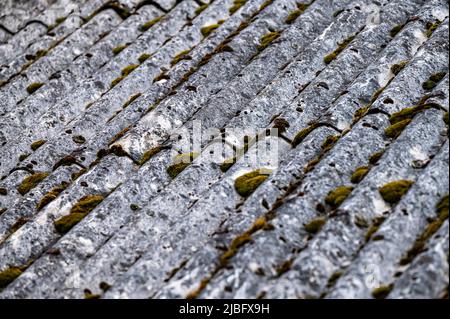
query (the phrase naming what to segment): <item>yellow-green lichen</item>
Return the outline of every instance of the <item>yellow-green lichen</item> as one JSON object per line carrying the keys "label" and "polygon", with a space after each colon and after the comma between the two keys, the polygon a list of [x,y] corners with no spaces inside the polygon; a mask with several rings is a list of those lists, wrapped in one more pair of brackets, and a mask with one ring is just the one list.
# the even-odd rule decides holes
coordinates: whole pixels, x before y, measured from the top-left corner
{"label": "yellow-green lichen", "polygon": [[401,200],[403,196],[410,188],[414,183],[413,181],[407,180],[397,180],[399,181],[394,181],[387,184],[380,188],[379,191],[380,194],[385,201],[391,204],[394,204]]}
{"label": "yellow-green lichen", "polygon": [[319,232],[325,224],[326,223],[326,219],[323,217],[319,217],[312,220],[303,226],[308,233],[315,234]]}
{"label": "yellow-green lichen", "polygon": [[33,94],[35,92],[45,84],[40,82],[34,82],[36,83],[31,83],[26,89],[29,94]]}
{"label": "yellow-green lichen", "polygon": [[261,37],[260,42],[260,46],[259,44],[258,50],[261,51],[265,50],[272,42],[276,40],[281,36],[281,32],[277,31],[273,31],[275,32],[270,32]]}
{"label": "yellow-green lichen", "polygon": [[173,66],[179,63],[180,61],[185,60],[190,60],[193,58],[189,56],[189,52],[190,54],[191,50],[186,50],[179,53],[172,59],[171,64]]}
{"label": "yellow-green lichen", "polygon": [[147,22],[142,25],[141,24],[140,31],[143,32],[144,32],[148,30],[153,26],[162,20],[163,16],[159,17],[158,17]]}
{"label": "yellow-green lichen", "polygon": [[244,197],[248,197],[268,178],[268,174],[264,174],[259,170],[258,170],[245,174],[239,177],[235,180],[235,188],[238,194]]}
{"label": "yellow-green lichen", "polygon": [[233,5],[229,10],[229,12],[231,15],[238,11],[241,7],[245,5],[248,0],[234,0]]}
{"label": "yellow-green lichen", "polygon": [[385,129],[385,135],[390,138],[397,138],[403,131],[406,127],[408,125],[411,123],[411,119],[406,119],[390,126]]}
{"label": "yellow-green lichen", "polygon": [[22,274],[23,270],[21,268],[17,267],[11,267],[1,271],[0,272],[0,289],[4,289],[18,277]]}
{"label": "yellow-green lichen", "polygon": [[19,186],[18,188],[18,192],[22,195],[23,195],[27,194],[30,190],[34,188],[47,177],[49,176],[49,173],[45,172],[38,172],[25,178]]}
{"label": "yellow-green lichen", "polygon": [[369,171],[369,167],[367,166],[363,166],[358,168],[357,168],[351,177],[351,182],[356,184],[363,180],[363,179],[367,174]]}
{"label": "yellow-green lichen", "polygon": [[54,224],[56,231],[61,234],[65,234],[77,224],[88,214],[104,200],[104,197],[100,195],[89,195],[81,198],[72,208],[69,214],[55,221]]}
{"label": "yellow-green lichen", "polygon": [[309,6],[309,4],[305,4],[299,3],[297,5],[298,8],[295,10],[291,11],[285,21],[286,24],[293,24],[304,12]]}
{"label": "yellow-green lichen", "polygon": [[339,207],[344,200],[350,195],[354,188],[350,186],[341,186],[329,192],[325,199],[325,203],[329,205],[330,207],[335,208]]}
{"label": "yellow-green lichen", "polygon": [[40,147],[46,143],[46,140],[38,140],[34,142],[30,145],[31,150],[35,151]]}
{"label": "yellow-green lichen", "polygon": [[68,183],[66,182],[62,182],[61,184],[55,187],[41,198],[41,199],[36,206],[37,211],[39,211],[47,205],[58,197],[60,193],[61,193],[68,187]]}
{"label": "yellow-green lichen", "polygon": [[440,72],[430,76],[428,80],[424,82],[422,86],[424,90],[429,91],[430,91],[436,87],[443,79],[446,75],[446,72]]}
{"label": "yellow-green lichen", "polygon": [[337,48],[331,53],[324,57],[324,62],[325,64],[329,64],[334,60],[336,59],[338,55],[344,51],[350,43],[354,40],[355,36],[351,36],[339,44]]}
{"label": "yellow-green lichen", "polygon": [[125,44],[121,45],[120,45],[113,48],[112,51],[114,55],[117,55],[124,50],[127,46],[128,45],[123,45]]}
{"label": "yellow-green lichen", "polygon": [[175,178],[191,164],[199,155],[198,153],[192,152],[191,153],[187,153],[181,154],[175,157],[173,164],[169,166],[166,170],[170,177],[173,179]]}
{"label": "yellow-green lichen", "polygon": [[385,299],[393,289],[393,285],[387,285],[385,286],[381,286],[377,288],[372,291],[372,296],[376,299]]}

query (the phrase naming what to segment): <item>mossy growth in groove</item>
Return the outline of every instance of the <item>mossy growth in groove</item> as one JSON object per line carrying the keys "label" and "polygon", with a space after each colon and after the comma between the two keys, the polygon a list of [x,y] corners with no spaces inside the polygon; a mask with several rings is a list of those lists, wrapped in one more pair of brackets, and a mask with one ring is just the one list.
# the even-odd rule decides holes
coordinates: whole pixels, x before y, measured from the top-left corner
{"label": "mossy growth in groove", "polygon": [[143,63],[151,57],[151,54],[144,53],[142,54],[138,57],[138,61],[141,65]]}
{"label": "mossy growth in groove", "polygon": [[411,122],[413,120],[409,119],[405,119],[390,126],[385,129],[385,135],[390,138],[394,139],[398,137],[403,131]]}
{"label": "mossy growth in groove", "polygon": [[351,177],[351,182],[355,184],[361,182],[368,173],[369,171],[369,167],[367,166],[363,166],[358,168],[354,171],[354,172]]}
{"label": "mossy growth in groove", "polygon": [[21,162],[28,158],[30,155],[31,154],[27,153],[25,154],[21,154],[19,157],[19,161]]}
{"label": "mossy growth in groove", "polygon": [[1,271],[0,272],[0,289],[4,289],[5,288],[17,278],[22,274],[23,270],[19,267],[11,267]]}
{"label": "mossy growth in groove", "polygon": [[153,157],[159,153],[163,150],[163,147],[157,146],[159,147],[154,147],[146,151],[142,156],[139,161],[139,165],[141,166],[143,165]]}
{"label": "mossy growth in groove", "polygon": [[180,61],[185,60],[192,60],[192,57],[188,54],[192,51],[190,50],[186,50],[179,53],[172,59],[171,64],[172,67],[179,63]]}
{"label": "mossy growth in groove", "polygon": [[240,8],[244,6],[248,0],[234,0],[233,5],[229,10],[229,12],[231,15],[237,12]]}
{"label": "mossy growth in groove", "polygon": [[119,45],[113,48],[112,51],[114,55],[117,55],[125,49],[126,49],[128,45],[124,44],[120,45]]}
{"label": "mossy growth in groove", "polygon": [[281,32],[277,31],[273,31],[275,32],[270,32],[261,37],[260,42],[260,44],[258,48],[258,51],[262,51],[266,49],[270,44],[276,40],[281,36]]}
{"label": "mossy growth in groove", "polygon": [[170,177],[173,179],[175,178],[191,164],[199,155],[198,153],[194,152],[189,152],[191,153],[186,153],[176,156],[174,160],[172,165],[168,166],[166,170]]}
{"label": "mossy growth in groove", "polygon": [[385,299],[393,289],[393,285],[387,285],[385,286],[381,286],[377,288],[372,291],[372,296],[376,299]]}
{"label": "mossy growth in groove", "polygon": [[344,42],[339,43],[338,47],[331,53],[324,57],[324,62],[325,64],[329,64],[336,59],[338,55],[342,53],[353,40],[354,40],[355,36],[350,36],[350,37],[343,41]]}
{"label": "mossy growth in groove", "polygon": [[394,27],[390,30],[390,36],[393,37],[394,37],[404,28],[405,24],[400,24]]}
{"label": "mossy growth in groove", "polygon": [[366,242],[368,242],[372,237],[379,229],[381,225],[385,220],[386,219],[384,216],[380,216],[378,217],[377,217],[373,220],[371,225],[369,229],[367,231],[365,237]]}
{"label": "mossy growth in groove", "polygon": [[118,85],[125,77],[126,76],[120,76],[116,78],[111,82],[110,89],[111,87],[111,89]]}
{"label": "mossy growth in groove", "polygon": [[139,30],[142,32],[144,32],[148,30],[163,19],[163,16],[161,16],[147,22],[140,26]]}
{"label": "mossy growth in groove", "polygon": [[274,0],[268,0],[266,1],[260,6],[259,11],[261,11],[265,9],[271,5],[272,3],[273,5]]}
{"label": "mossy growth in groove", "polygon": [[51,31],[58,26],[64,22],[67,18],[68,17],[58,17],[57,19],[56,17],[55,23],[48,26],[47,32],[50,32]]}
{"label": "mossy growth in groove", "polygon": [[72,208],[69,214],[56,220],[54,224],[56,231],[61,234],[65,234],[77,224],[103,201],[104,197],[100,195],[89,195],[81,198]]}
{"label": "mossy growth in groove", "polygon": [[211,33],[218,29],[223,22],[221,21],[218,23],[216,23],[211,25],[205,26],[200,29],[202,35],[205,37],[209,36]]}
{"label": "mossy growth in groove", "polygon": [[42,181],[49,176],[49,173],[45,172],[38,172],[26,177],[21,183],[18,188],[18,192],[22,195],[26,195],[29,191],[36,187]]}
{"label": "mossy growth in groove", "polygon": [[0,196],[7,196],[8,192],[6,188],[0,187]]}
{"label": "mossy growth in groove", "polygon": [[39,148],[46,143],[46,140],[38,140],[34,142],[30,145],[30,147],[32,151],[36,151]]}
{"label": "mossy growth in groove", "polygon": [[69,183],[65,182],[63,182],[59,185],[54,187],[53,189],[43,196],[36,206],[37,211],[39,211],[47,205],[54,200],[68,187]]}
{"label": "mossy growth in groove", "polygon": [[321,147],[324,152],[329,151],[336,143],[339,140],[340,136],[338,135],[332,135],[327,137],[326,137]]}
{"label": "mossy growth in groove", "polygon": [[293,24],[304,12],[309,6],[309,4],[297,3],[297,6],[298,8],[290,12],[288,16],[285,21],[286,24]]}
{"label": "mossy growth in groove", "polygon": [[353,119],[352,121],[354,125],[357,122],[366,115],[370,108],[370,104],[365,106],[364,106],[355,111],[354,116],[353,114]]}
{"label": "mossy growth in groove", "polygon": [[334,209],[340,206],[351,193],[352,192],[354,188],[351,186],[341,186],[329,192],[325,199],[325,203],[327,204]]}
{"label": "mossy growth in groove", "polygon": [[31,83],[26,89],[29,94],[33,94],[35,92],[43,86],[44,86],[44,83],[38,82],[33,82],[35,83]]}
{"label": "mossy growth in groove", "polygon": [[231,157],[233,158],[226,159],[220,166],[221,171],[224,173],[226,173],[237,161],[237,157]]}
{"label": "mossy growth in groove", "polygon": [[426,25],[426,33],[427,37],[431,37],[431,36],[441,24],[442,22],[439,20],[435,21],[437,22],[428,22]]}
{"label": "mossy growth in groove", "polygon": [[293,260],[291,259],[284,261],[282,264],[277,266],[275,270],[277,274],[278,278],[279,277],[286,273],[290,270],[291,270],[293,264]]}
{"label": "mossy growth in groove", "polygon": [[312,220],[306,224],[305,223],[304,228],[308,233],[315,234],[319,232],[325,224],[326,223],[326,219],[323,217],[319,217]]}
{"label": "mossy growth in groove", "polygon": [[256,219],[252,225],[248,230],[234,238],[226,251],[222,254],[220,258],[221,266],[222,267],[226,266],[228,262],[232,257],[236,255],[238,249],[243,246],[252,241],[252,235],[256,233],[257,231],[265,229],[267,226],[268,221],[265,217],[261,217]]}
{"label": "mossy growth in groove", "polygon": [[130,65],[126,67],[121,70],[121,75],[125,77],[129,75],[132,72],[140,66],[136,64],[131,64],[133,65]]}
{"label": "mossy growth in groove", "polygon": [[251,195],[263,182],[267,180],[268,174],[261,173],[261,170],[257,170],[252,172],[247,173],[237,178],[234,185],[237,193],[243,197],[247,197]]}
{"label": "mossy growth in groove", "polygon": [[373,165],[376,165],[383,155],[384,155],[385,151],[386,150],[382,150],[377,152],[376,152],[372,154],[369,158],[369,163]]}
{"label": "mossy growth in groove", "polygon": [[396,64],[392,65],[390,69],[391,71],[394,75],[398,75],[404,68],[407,65],[408,61],[402,61]]}
{"label": "mossy growth in groove", "polygon": [[448,126],[449,124],[449,113],[448,111],[444,113],[443,118],[444,123]]}
{"label": "mossy growth in groove", "polygon": [[430,76],[428,80],[424,82],[422,86],[424,90],[429,91],[433,90],[445,77],[446,76],[446,72],[438,72],[440,73],[436,73]]}
{"label": "mossy growth in groove", "polygon": [[138,93],[130,97],[128,101],[124,103],[124,106],[123,104],[122,109],[125,109],[126,108],[142,95],[141,93]]}
{"label": "mossy growth in groove", "polygon": [[195,14],[198,15],[199,15],[209,7],[209,3],[205,3],[207,4],[200,5],[195,11]]}
{"label": "mossy growth in groove", "polygon": [[433,108],[438,109],[439,109],[443,108],[439,105],[434,103],[419,103],[418,105],[411,107],[402,109],[402,110],[391,115],[390,119],[389,119],[391,124],[395,124],[408,119],[412,119],[418,114],[424,111],[425,110]]}
{"label": "mossy growth in groove", "polygon": [[400,260],[400,265],[404,266],[412,262],[415,257],[425,250],[425,246],[428,241],[442,226],[444,222],[448,219],[449,215],[449,196],[447,193],[436,206],[437,218],[428,224],[424,231],[422,233],[416,240],[412,247],[408,251],[404,257]]}
{"label": "mossy growth in groove", "polygon": [[397,180],[399,181],[394,181],[387,184],[383,186],[379,189],[379,192],[383,199],[387,202],[391,204],[395,204],[401,200],[401,199],[415,182],[408,180]]}
{"label": "mossy growth in groove", "polygon": [[317,124],[313,124],[308,127],[298,132],[292,141],[292,147],[295,148],[314,130],[320,126]]}

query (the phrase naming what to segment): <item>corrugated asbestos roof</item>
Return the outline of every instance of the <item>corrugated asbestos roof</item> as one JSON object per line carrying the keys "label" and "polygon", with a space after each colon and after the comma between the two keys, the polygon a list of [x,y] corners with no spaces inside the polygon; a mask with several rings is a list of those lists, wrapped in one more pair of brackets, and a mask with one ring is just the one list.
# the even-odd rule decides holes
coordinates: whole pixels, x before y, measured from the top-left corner
{"label": "corrugated asbestos roof", "polygon": [[[1,0],[0,17],[0,298],[448,298],[449,270],[448,194],[449,190],[448,95],[448,0],[341,0],[177,0],[46,0],[22,1]],[[221,130],[202,139],[199,151],[174,157],[175,150],[191,145],[176,135],[182,132],[194,133],[199,122],[203,133],[212,127]],[[265,159],[253,160],[256,153],[270,142],[277,142],[278,165],[268,165]],[[219,143],[224,154],[212,152]],[[269,128],[278,128],[277,134],[266,134]]]}

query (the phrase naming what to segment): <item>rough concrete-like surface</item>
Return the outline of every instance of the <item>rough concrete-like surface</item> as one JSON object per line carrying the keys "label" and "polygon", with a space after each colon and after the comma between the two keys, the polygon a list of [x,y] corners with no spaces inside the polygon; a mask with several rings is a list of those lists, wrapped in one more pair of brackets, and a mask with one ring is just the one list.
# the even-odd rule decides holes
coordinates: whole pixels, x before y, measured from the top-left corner
{"label": "rough concrete-like surface", "polygon": [[[0,284],[0,298],[448,298],[448,196],[449,190],[448,93],[448,0],[339,1],[325,0],[182,0],[93,0],[46,0],[18,1],[4,0],[0,8]],[[238,187],[246,173],[255,173],[252,180]],[[78,218],[64,230],[60,225],[70,217]],[[12,270],[17,276],[3,281]]]}

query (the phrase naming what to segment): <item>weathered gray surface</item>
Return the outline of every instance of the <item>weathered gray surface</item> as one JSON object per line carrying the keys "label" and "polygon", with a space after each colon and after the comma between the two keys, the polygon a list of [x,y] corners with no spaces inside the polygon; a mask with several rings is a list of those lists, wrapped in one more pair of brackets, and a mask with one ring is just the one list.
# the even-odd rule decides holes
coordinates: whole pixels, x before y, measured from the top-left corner
{"label": "weathered gray surface", "polygon": [[[316,0],[291,24],[286,19],[297,6],[298,0],[250,0],[235,13],[229,11],[234,0],[211,0],[201,13],[198,1],[156,0],[153,5],[140,0],[119,0],[112,8],[107,1],[8,1],[0,10],[0,204],[0,276],[14,266],[24,272],[0,292],[0,298],[83,298],[86,293],[105,298],[256,298],[373,298],[374,288],[392,286],[389,298],[442,298],[448,285],[448,219],[428,238],[424,249],[405,266],[399,263],[436,214],[436,206],[448,192],[448,125],[443,119],[448,109],[448,0],[345,1]],[[103,195],[105,199],[65,235],[55,231],[54,221],[69,214],[72,207],[85,195]],[[189,141],[177,137],[182,133],[195,134],[199,121],[204,138],[194,162],[173,179],[165,170],[173,163],[175,151],[189,150]],[[398,137],[386,136],[392,114],[416,105],[424,96],[433,107],[418,111]],[[236,178],[260,168],[271,169],[267,179],[246,199],[235,190]],[[380,196],[379,187],[396,180],[412,180],[414,184],[398,203],[390,205]],[[257,133],[262,135],[225,173],[219,165],[233,155],[233,148],[245,148],[244,136]],[[353,186],[351,193],[336,210],[325,203],[325,197],[338,186]],[[25,178],[36,172],[48,172],[48,176],[23,196],[17,189]],[[35,207],[48,192],[65,181],[69,186],[39,212]],[[267,156],[253,160],[269,143],[277,143],[278,163],[269,162]],[[289,123],[283,135],[267,136],[263,133],[274,126],[275,117]],[[351,183],[351,175],[361,166],[368,166],[370,172],[358,183]],[[371,239],[366,239],[367,228],[380,216],[386,217]],[[307,224],[320,217],[325,223],[315,234],[308,231]],[[260,47],[263,35],[276,31],[280,34],[265,48]],[[422,84],[438,72],[442,75],[435,87],[426,90]],[[311,132],[294,147],[290,143],[300,131],[312,127]],[[327,64],[323,59],[348,39],[348,44]],[[139,163],[148,150],[165,147],[146,162]],[[128,65],[134,68],[116,85],[111,85]],[[218,23],[219,27],[210,34],[202,34],[202,28]],[[372,154],[386,150],[377,163],[368,163]],[[44,83],[36,92],[26,92],[30,83]],[[337,138],[328,148],[322,144],[331,135]],[[234,131],[223,137],[211,128]],[[263,229],[251,229],[261,219],[267,224]],[[249,236],[242,245],[233,246],[242,235]],[[39,149],[30,148],[35,141],[46,141]],[[153,19],[153,25],[146,31],[140,26]],[[355,118],[355,113],[365,106],[368,111]],[[187,51],[185,58],[175,63],[174,58]],[[223,154],[214,153],[218,144],[224,147]],[[71,159],[64,165],[55,165],[63,159]],[[223,262],[226,249],[232,255]],[[391,66],[402,64],[397,73]],[[124,44],[122,52],[112,51]],[[369,225],[360,228],[361,219]],[[390,30],[402,25],[395,34]]]}

